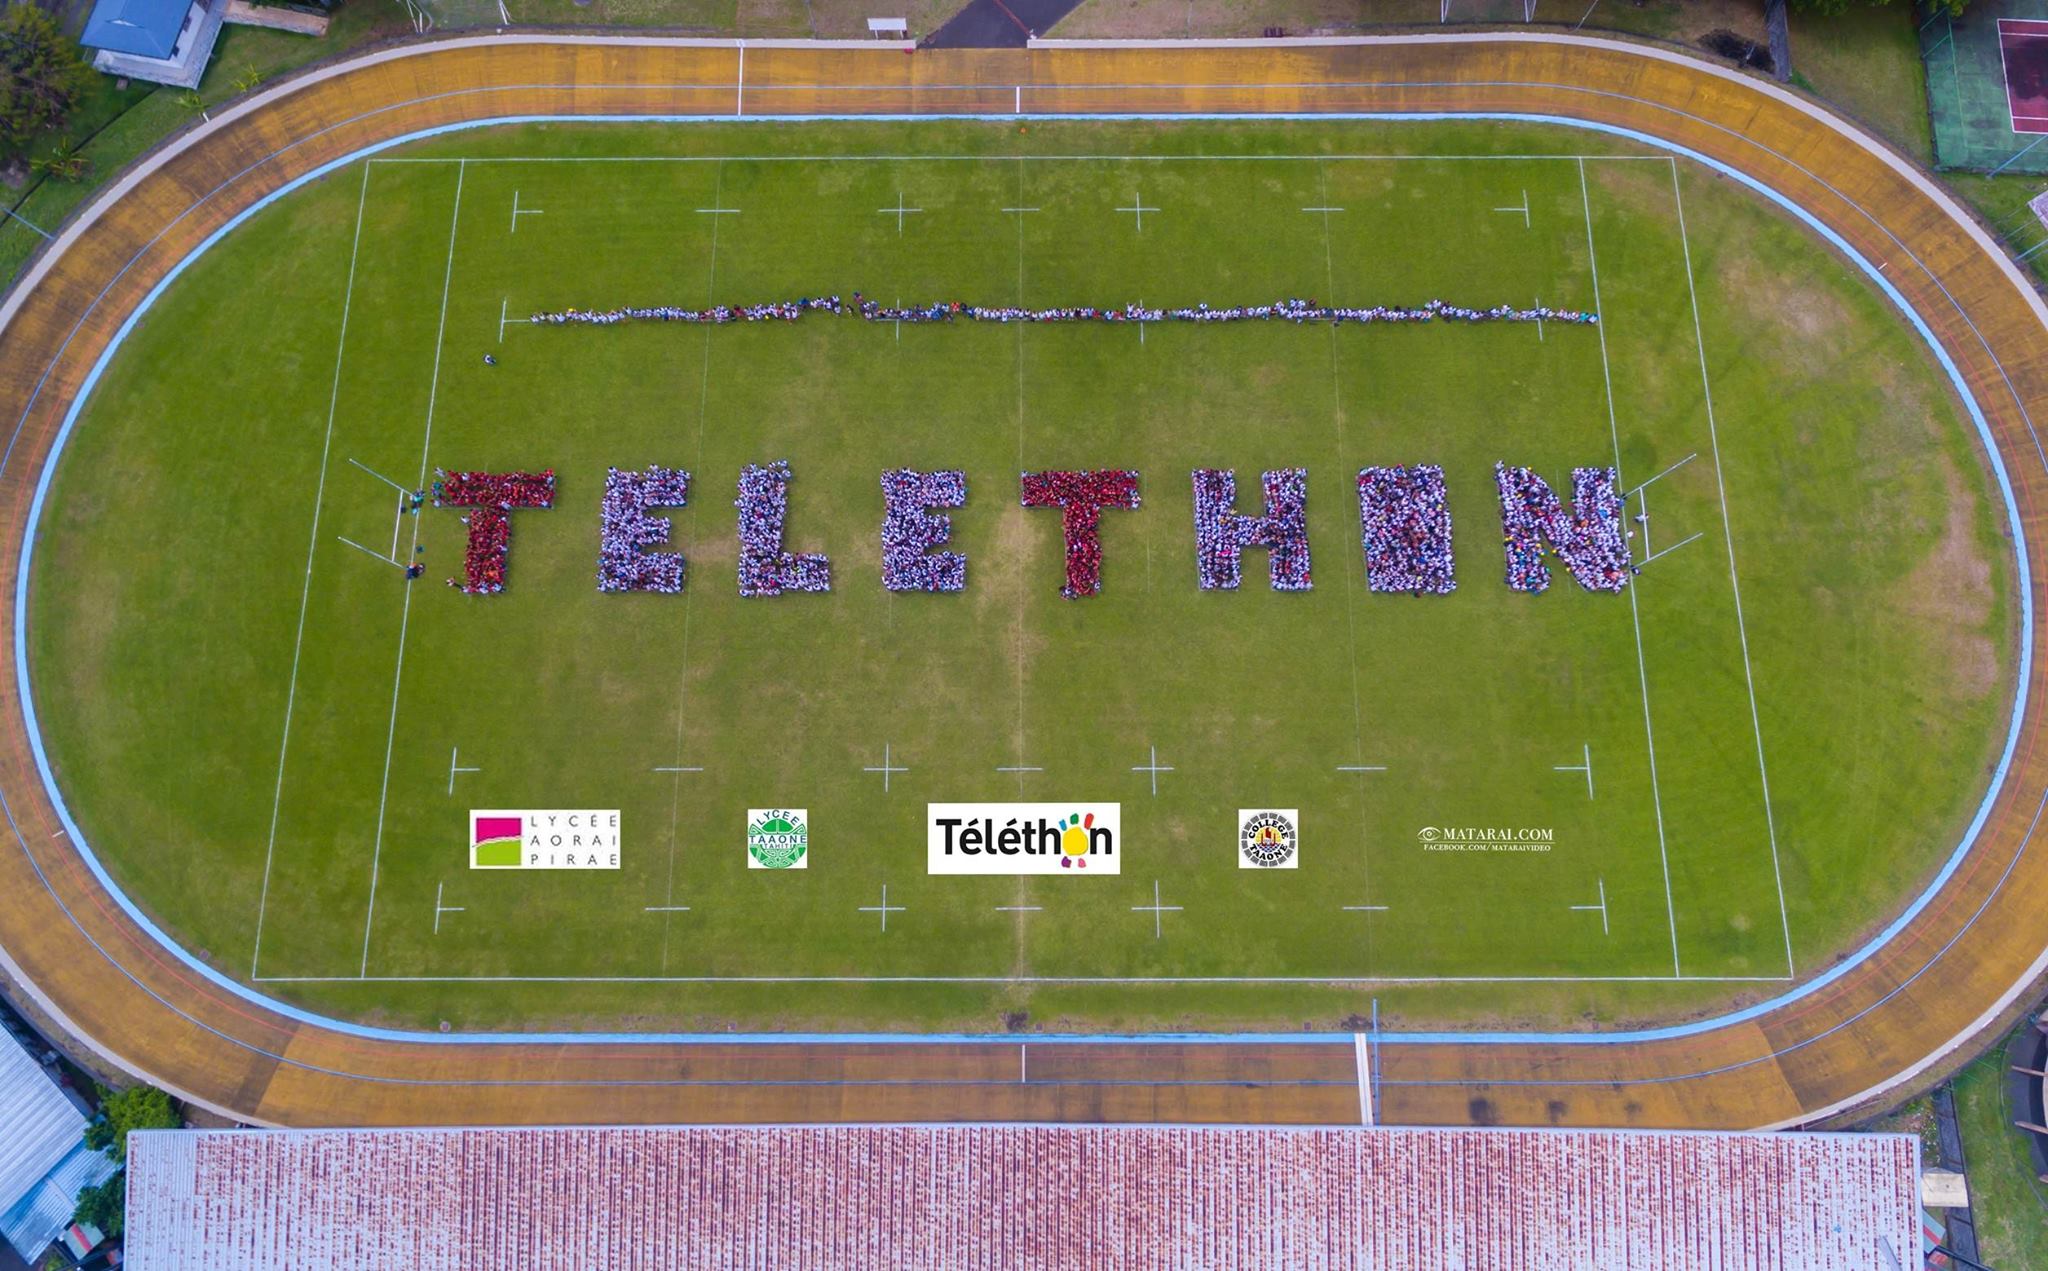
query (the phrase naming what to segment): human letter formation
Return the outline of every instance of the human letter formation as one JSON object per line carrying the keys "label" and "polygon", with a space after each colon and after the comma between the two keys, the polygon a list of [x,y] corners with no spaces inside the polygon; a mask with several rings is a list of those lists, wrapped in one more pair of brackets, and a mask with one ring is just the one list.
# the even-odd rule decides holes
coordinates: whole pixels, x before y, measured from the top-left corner
{"label": "human letter formation", "polygon": [[[1550,586],[1549,557],[1556,556],[1585,590],[1618,593],[1641,568],[1632,559],[1617,471],[1610,467],[1574,468],[1569,508],[1532,469],[1496,463],[1495,480],[1502,526],[1505,580],[1511,590],[1538,594]],[[1303,592],[1311,587],[1306,468],[1262,472],[1263,512],[1239,512],[1234,470],[1205,468],[1192,470],[1196,577],[1202,590],[1237,590],[1244,549],[1265,549],[1272,589]],[[1371,591],[1444,595],[1456,589],[1449,502],[1441,466],[1422,465],[1363,468],[1356,477],[1362,550]],[[671,524],[652,509],[686,507],[692,474],[652,465],[644,472],[608,469],[600,509],[598,588],[604,592],[681,592],[686,578],[682,552],[648,550],[668,544]],[[957,592],[966,589],[967,557],[958,551],[936,551],[952,539],[952,518],[932,511],[966,506],[967,479],[961,470],[920,471],[905,468],[883,472],[880,550],[882,583],[890,591]],[[437,471],[431,494],[436,506],[465,508],[464,575],[448,584],[468,594],[495,594],[506,587],[512,511],[554,506],[555,472]],[[745,598],[831,590],[831,563],[824,553],[792,553],[783,549],[792,471],[787,460],[743,467],[737,486],[738,587]],[[1103,588],[1102,510],[1140,508],[1139,472],[1111,470],[1022,472],[1018,487],[1022,507],[1060,509],[1064,552],[1063,597],[1096,596]]]}

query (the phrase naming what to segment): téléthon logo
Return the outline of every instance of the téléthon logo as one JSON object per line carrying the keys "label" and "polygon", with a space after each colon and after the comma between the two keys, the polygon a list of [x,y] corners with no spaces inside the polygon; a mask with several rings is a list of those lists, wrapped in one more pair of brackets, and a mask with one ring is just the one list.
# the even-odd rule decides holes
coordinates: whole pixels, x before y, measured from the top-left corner
{"label": "t\u00e9l\u00e9thon logo", "polygon": [[1120,803],[936,803],[928,805],[928,873],[935,875],[1117,875],[1120,871]]}
{"label": "t\u00e9l\u00e9thon logo", "polygon": [[750,809],[747,815],[747,842],[749,869],[805,869],[808,863],[808,836],[807,813],[804,809],[770,808]]}
{"label": "t\u00e9l\u00e9thon logo", "polygon": [[616,810],[564,809],[536,810],[472,810],[470,814],[470,864],[473,869],[613,870],[620,869],[620,812]]}
{"label": "t\u00e9l\u00e9thon logo", "polygon": [[1298,810],[1267,810],[1240,809],[1238,843],[1241,869],[1298,869]]}

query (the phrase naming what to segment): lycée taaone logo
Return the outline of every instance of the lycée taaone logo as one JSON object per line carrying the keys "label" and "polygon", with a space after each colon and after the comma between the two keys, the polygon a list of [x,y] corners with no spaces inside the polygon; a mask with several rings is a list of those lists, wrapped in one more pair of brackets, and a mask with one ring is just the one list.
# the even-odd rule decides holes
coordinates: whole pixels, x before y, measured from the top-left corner
{"label": "lyc\u00e9e taaone logo", "polygon": [[1120,804],[1058,803],[933,804],[928,805],[928,873],[938,875],[1118,874],[1120,863]]}
{"label": "lyc\u00e9e taaone logo", "polygon": [[475,869],[615,870],[620,868],[620,812],[616,810],[570,809],[474,810],[470,811],[470,865]]}
{"label": "lyc\u00e9e taaone logo", "polygon": [[748,868],[778,870],[807,868],[808,836],[807,811],[803,809],[770,808],[749,810],[747,820]]}

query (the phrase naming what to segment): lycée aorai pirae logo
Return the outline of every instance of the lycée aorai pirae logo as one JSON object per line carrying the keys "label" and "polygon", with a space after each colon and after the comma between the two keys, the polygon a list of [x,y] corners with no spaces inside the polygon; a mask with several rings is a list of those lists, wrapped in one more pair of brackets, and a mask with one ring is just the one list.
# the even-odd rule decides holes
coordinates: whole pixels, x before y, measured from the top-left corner
{"label": "lyc\u00e9e aorai pirae logo", "polygon": [[471,819],[471,868],[515,868],[519,867],[523,833],[523,818],[515,815],[503,816],[473,813]]}
{"label": "lyc\u00e9e aorai pirae logo", "polygon": [[469,851],[471,869],[614,870],[620,868],[620,814],[618,810],[570,809],[471,809]]}

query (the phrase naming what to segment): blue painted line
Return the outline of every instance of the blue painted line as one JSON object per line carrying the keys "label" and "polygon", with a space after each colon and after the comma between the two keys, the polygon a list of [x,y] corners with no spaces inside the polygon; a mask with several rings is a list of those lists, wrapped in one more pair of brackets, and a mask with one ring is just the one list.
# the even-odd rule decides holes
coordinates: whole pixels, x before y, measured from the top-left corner
{"label": "blue painted line", "polygon": [[1352,1046],[1352,1034],[1265,1033],[1039,1034],[1017,1037],[982,1034],[808,1034],[433,1033],[372,1027],[322,1015],[267,996],[198,960],[153,923],[116,885],[78,827],[56,783],[42,740],[28,675],[26,633],[28,591],[37,527],[62,450],[100,375],[146,311],[184,270],[225,236],[278,198],[360,159],[426,138],[476,128],[535,123],[662,123],[1084,120],[1189,122],[1265,120],[1406,122],[1496,120],[1570,127],[1629,139],[1700,163],[1752,189],[1804,223],[1855,263],[1907,318],[1945,370],[1979,432],[2006,507],[2021,585],[2021,656],[2011,726],[1989,788],[1961,840],[1930,884],[1899,917],[1849,957],[1814,979],[1776,997],[1730,1014],[1664,1028],[1607,1033],[1436,1032],[1382,1035],[1387,1044],[1622,1044],[1687,1037],[1755,1019],[1804,998],[1870,959],[1923,912],[1956,871],[1976,841],[2010,773],[2022,724],[2033,658],[2033,610],[2027,545],[2014,490],[1987,420],[1964,378],[1928,326],[1888,278],[1842,237],[1791,200],[1739,170],[1699,153],[1631,129],[1596,122],[1516,112],[1315,113],[1237,114],[1102,113],[1074,115],[953,114],[793,115],[740,118],[728,115],[514,116],[441,125],[379,142],[319,166],[259,199],[209,235],[155,285],[122,324],[70,403],[36,486],[23,539],[15,596],[14,663],[29,740],[46,793],[75,846],[97,880],[128,917],[187,968],[247,1002],[300,1023],[366,1039],[413,1043],[670,1044],[696,1042],[751,1044],[880,1043],[1080,1044],[1171,1043]]}

